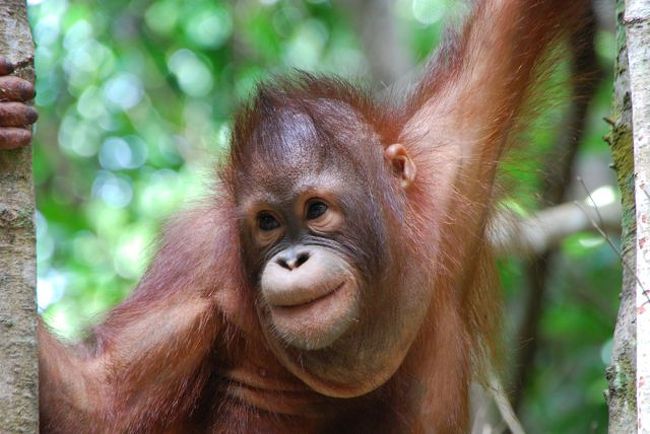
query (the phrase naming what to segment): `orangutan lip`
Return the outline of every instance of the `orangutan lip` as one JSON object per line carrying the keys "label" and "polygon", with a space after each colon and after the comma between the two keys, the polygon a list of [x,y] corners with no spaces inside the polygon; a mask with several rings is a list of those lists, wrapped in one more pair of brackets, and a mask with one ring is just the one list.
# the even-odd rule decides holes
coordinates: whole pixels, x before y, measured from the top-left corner
{"label": "orangutan lip", "polygon": [[275,309],[288,310],[299,309],[304,308],[317,303],[322,300],[334,295],[336,293],[344,286],[346,282],[344,281],[341,283],[332,290],[322,295],[316,297],[305,302],[296,304],[292,304],[280,305],[280,304],[271,306]]}

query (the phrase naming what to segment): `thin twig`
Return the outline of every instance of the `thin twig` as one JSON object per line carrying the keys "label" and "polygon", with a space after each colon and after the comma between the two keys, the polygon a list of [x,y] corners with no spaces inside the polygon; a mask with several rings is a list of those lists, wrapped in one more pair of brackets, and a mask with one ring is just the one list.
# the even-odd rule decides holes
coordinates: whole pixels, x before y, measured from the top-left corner
{"label": "thin twig", "polygon": [[594,209],[599,220],[597,223],[582,206],[579,202],[575,201],[574,204],[584,213],[591,223],[594,228],[603,238],[620,258],[622,266],[626,268],[628,272],[632,274],[642,290],[642,292],[647,299],[644,305],[650,303],[650,293],[645,289],[636,272],[624,259],[621,251],[613,242],[609,236],[602,227],[604,225],[604,221],[594,200],[583,181],[581,177],[577,177],[578,183],[583,187],[587,194],[587,196],[592,203]]}

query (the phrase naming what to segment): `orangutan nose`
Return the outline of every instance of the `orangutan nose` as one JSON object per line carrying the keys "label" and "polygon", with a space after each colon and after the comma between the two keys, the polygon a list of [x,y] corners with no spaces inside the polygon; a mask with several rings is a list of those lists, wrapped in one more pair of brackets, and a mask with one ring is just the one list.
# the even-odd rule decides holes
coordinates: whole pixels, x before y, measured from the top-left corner
{"label": "orangutan nose", "polygon": [[294,249],[292,248],[279,255],[276,261],[280,266],[290,271],[297,269],[309,259],[310,255],[308,251]]}

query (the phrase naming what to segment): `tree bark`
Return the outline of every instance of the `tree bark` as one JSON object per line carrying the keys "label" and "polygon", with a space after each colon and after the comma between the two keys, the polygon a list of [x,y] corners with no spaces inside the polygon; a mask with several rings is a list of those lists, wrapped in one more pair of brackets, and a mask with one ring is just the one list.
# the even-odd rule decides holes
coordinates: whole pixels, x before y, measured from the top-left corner
{"label": "tree bark", "polygon": [[623,276],[620,305],[614,337],[611,365],[607,368],[607,377],[609,385],[607,396],[609,411],[609,432],[617,434],[622,433],[635,433],[637,425],[636,402],[636,332],[635,322],[636,286],[636,235],[635,218],[633,140],[632,131],[632,111],[629,81],[628,50],[624,29],[624,0],[617,0],[617,58],[615,70],[615,89],[613,111],[611,121],[612,129],[607,139],[610,144],[618,181],[621,192],[623,213],[622,220],[622,248]]}
{"label": "tree bark", "polygon": [[630,94],[631,98],[634,161],[634,189],[636,212],[636,262],[635,266],[636,280],[631,289],[635,292],[636,310],[636,396],[638,433],[650,433],[650,357],[650,290],[650,207],[650,0],[627,0],[625,9],[624,20],[627,39]]}
{"label": "tree bark", "polygon": [[[0,152],[0,432],[5,433],[36,433],[38,429],[38,376],[35,298],[35,262],[34,203],[31,157],[31,149],[26,148]],[[33,44],[27,18],[25,0],[1,0],[0,5],[0,55],[5,56],[16,65],[16,75],[33,81]]]}

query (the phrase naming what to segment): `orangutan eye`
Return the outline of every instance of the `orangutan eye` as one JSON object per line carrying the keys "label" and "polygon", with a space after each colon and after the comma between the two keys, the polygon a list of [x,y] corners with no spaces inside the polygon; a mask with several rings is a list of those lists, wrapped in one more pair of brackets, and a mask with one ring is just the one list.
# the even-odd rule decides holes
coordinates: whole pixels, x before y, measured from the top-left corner
{"label": "orangutan eye", "polygon": [[278,221],[274,216],[269,213],[264,212],[259,214],[257,218],[258,224],[259,229],[263,231],[271,231],[279,227],[281,225]]}
{"label": "orangutan eye", "polygon": [[311,220],[316,219],[322,216],[328,210],[328,206],[324,202],[318,201],[312,201],[308,206],[306,214],[306,219]]}

